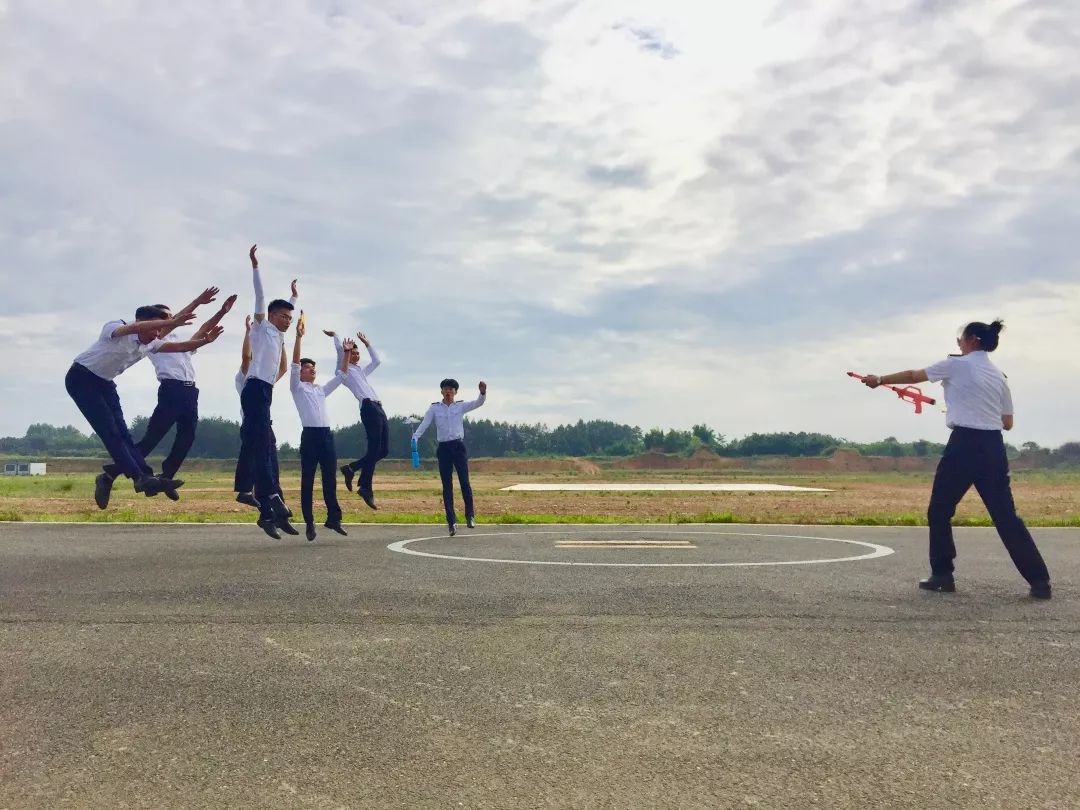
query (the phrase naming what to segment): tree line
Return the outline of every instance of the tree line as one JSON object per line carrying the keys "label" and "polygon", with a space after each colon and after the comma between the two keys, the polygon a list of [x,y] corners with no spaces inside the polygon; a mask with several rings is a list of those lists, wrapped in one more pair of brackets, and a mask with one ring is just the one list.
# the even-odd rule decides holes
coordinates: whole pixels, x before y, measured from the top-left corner
{"label": "tree line", "polygon": [[[647,429],[605,420],[584,420],[551,428],[543,424],[521,424],[480,419],[469,421],[467,435],[470,454],[474,457],[537,456],[630,456],[650,452],[690,456],[702,447],[723,456],[741,457],[774,455],[803,457],[826,456],[839,448],[850,448],[869,456],[938,456],[945,445],[927,441],[901,442],[892,437],[875,442],[855,443],[823,433],[803,432],[755,433],[732,440],[703,423],[686,430]],[[42,423],[30,425],[23,437],[0,437],[0,453],[7,455],[71,457],[103,455],[104,449],[96,435],[86,435],[71,425],[59,427]],[[240,443],[239,422],[219,417],[201,418],[190,457],[226,459],[238,456]],[[1019,448],[1009,446],[1010,455],[1039,454],[1047,466],[1080,463],[1080,442],[1068,442],[1057,448],[1045,448],[1029,441]],[[415,420],[397,416],[389,418],[391,458],[408,459]],[[360,457],[366,445],[365,432],[360,422],[335,430],[335,442],[340,456]],[[427,459],[435,456],[435,431],[431,428],[420,441],[420,454]],[[133,436],[140,437],[146,429],[147,416],[135,417],[130,427]],[[293,443],[280,443],[279,454],[286,459],[298,453]],[[171,431],[159,446],[161,452],[172,442]]]}

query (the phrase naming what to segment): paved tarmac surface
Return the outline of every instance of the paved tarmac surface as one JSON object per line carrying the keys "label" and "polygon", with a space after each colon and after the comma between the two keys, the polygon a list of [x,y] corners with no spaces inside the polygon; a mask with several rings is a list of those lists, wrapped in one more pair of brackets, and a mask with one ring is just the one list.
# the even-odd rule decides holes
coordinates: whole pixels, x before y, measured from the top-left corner
{"label": "paved tarmac surface", "polygon": [[[925,530],[822,527],[482,527],[449,540],[434,526],[353,526],[347,539],[323,531],[317,542],[268,540],[254,526],[0,525],[0,808],[110,807],[423,808],[1080,807],[1080,574],[1080,530],[1037,530],[1036,536],[1056,581],[1053,601],[1034,602],[991,530],[958,530],[958,594],[929,594],[913,587],[925,570]],[[683,567],[564,566],[465,561],[397,553],[388,544],[422,537],[404,550],[475,558],[561,562],[681,563]],[[896,552],[855,562],[715,568],[716,563],[785,562],[875,554],[871,547],[767,534],[865,541]]]}

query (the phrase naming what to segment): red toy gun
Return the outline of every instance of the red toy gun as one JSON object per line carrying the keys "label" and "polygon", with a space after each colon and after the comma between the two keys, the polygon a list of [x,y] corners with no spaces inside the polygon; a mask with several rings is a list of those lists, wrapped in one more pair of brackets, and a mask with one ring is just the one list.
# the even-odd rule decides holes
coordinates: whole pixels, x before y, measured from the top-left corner
{"label": "red toy gun", "polygon": [[[936,400],[923,394],[919,387],[911,386],[901,387],[883,384],[879,387],[887,388],[895,392],[900,399],[913,403],[916,415],[922,413],[922,403],[932,405],[936,404]],[[854,372],[847,372],[848,376],[860,380],[864,380],[866,375],[861,375]]]}

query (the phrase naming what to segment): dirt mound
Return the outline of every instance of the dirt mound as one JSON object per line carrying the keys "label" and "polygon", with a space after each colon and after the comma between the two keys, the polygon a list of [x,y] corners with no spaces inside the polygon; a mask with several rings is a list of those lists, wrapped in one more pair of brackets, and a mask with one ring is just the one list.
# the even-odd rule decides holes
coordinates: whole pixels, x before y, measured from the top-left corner
{"label": "dirt mound", "polygon": [[575,458],[573,461],[577,470],[582,473],[588,475],[596,475],[601,472],[601,468],[593,462],[587,460]]}
{"label": "dirt mound", "polygon": [[617,459],[610,464],[611,469],[646,470],[723,469],[746,465],[740,460],[722,457],[705,448],[699,448],[692,456],[686,457],[653,452],[631,457]]}
{"label": "dirt mound", "polygon": [[468,460],[471,471],[486,473],[514,473],[519,474],[557,472],[580,472],[578,465],[578,459],[572,458],[481,458]]}
{"label": "dirt mound", "polygon": [[837,449],[829,458],[802,458],[784,459],[784,466],[795,472],[889,472],[894,471],[917,472],[931,471],[935,469],[938,459],[934,457],[913,457],[863,456],[853,449]]}

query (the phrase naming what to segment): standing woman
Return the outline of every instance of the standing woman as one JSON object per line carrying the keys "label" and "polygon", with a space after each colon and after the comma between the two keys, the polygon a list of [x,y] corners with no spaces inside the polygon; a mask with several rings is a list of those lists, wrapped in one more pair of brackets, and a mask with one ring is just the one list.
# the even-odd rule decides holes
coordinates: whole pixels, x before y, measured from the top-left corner
{"label": "standing woman", "polygon": [[868,375],[862,382],[872,389],[882,384],[908,384],[943,381],[947,425],[952,432],[936,471],[928,512],[931,576],[918,584],[924,590],[955,592],[953,561],[956,555],[951,523],[956,507],[972,484],[980,495],[1001,538],[1016,567],[1029,584],[1032,598],[1051,599],[1049,572],[1024,522],[1017,514],[1011,490],[1009,469],[1001,430],[1013,429],[1013,402],[1005,376],[990,360],[987,354],[996,350],[1004,323],[998,319],[992,323],[972,322],[966,325],[957,340],[961,355],[952,355],[921,370],[910,370],[882,376]]}

